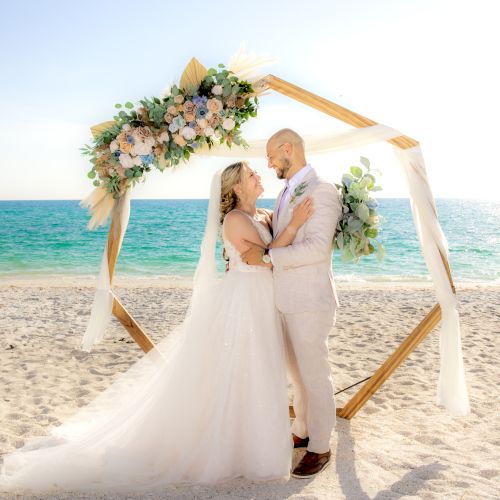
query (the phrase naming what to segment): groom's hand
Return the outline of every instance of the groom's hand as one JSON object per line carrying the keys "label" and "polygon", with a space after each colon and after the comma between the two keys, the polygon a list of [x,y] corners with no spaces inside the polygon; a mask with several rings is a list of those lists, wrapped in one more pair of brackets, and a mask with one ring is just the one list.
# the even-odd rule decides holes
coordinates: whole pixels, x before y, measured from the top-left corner
{"label": "groom's hand", "polygon": [[248,240],[244,240],[245,244],[250,247],[250,248],[241,254],[241,258],[243,262],[249,265],[263,265],[262,257],[264,249],[260,246]]}

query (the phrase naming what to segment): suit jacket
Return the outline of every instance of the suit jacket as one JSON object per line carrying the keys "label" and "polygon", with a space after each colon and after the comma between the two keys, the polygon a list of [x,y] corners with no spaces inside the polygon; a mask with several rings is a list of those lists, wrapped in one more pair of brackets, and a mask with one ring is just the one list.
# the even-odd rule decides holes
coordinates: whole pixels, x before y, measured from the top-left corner
{"label": "suit jacket", "polygon": [[313,198],[314,212],[310,218],[298,231],[293,243],[286,247],[271,249],[276,307],[283,313],[293,313],[323,311],[332,311],[339,304],[334,283],[331,263],[333,248],[333,240],[338,222],[342,214],[342,205],[338,191],[332,184],[318,177],[315,171],[311,170],[302,181],[306,187],[300,196],[291,195],[288,201],[276,215],[284,189],[277,198],[272,220],[274,237],[278,236],[287,226],[293,213],[293,207],[307,196]]}

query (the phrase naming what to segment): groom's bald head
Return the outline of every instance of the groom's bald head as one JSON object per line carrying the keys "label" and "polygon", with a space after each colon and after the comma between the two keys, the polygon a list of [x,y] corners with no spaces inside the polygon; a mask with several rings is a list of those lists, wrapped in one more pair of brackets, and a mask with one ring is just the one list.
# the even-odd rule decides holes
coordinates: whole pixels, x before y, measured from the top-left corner
{"label": "groom's bald head", "polygon": [[305,155],[304,141],[300,135],[292,129],[285,128],[278,131],[270,137],[267,143],[267,155],[269,168],[274,168],[279,179],[290,178],[306,164]]}
{"label": "groom's bald head", "polygon": [[298,133],[293,130],[288,128],[285,128],[278,131],[270,137],[267,144],[276,144],[287,143],[291,144],[295,147],[300,148],[304,151],[304,142],[302,138]]}

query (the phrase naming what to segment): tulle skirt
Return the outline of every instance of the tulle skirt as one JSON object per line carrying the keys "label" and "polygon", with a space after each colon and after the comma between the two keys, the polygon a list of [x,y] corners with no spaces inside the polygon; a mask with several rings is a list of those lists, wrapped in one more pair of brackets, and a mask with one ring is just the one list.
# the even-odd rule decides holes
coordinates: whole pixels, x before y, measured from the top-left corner
{"label": "tulle skirt", "polygon": [[272,271],[263,269],[256,272],[229,271],[217,285],[216,292],[188,313],[184,322],[115,381],[106,391],[60,426],[50,429],[48,436],[34,440],[5,457],[0,478],[0,491],[37,492],[73,490],[94,491],[98,490],[133,491],[180,483],[215,483],[241,476],[256,480],[288,478],[291,464],[292,446],[290,434],[283,340],[279,317],[274,305]]}

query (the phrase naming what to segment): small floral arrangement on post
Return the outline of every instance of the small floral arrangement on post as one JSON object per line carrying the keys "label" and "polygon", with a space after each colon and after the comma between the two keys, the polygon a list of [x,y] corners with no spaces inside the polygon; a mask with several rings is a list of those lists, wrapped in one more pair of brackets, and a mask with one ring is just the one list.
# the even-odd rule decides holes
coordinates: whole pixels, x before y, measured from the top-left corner
{"label": "small floral arrangement on post", "polygon": [[378,204],[376,200],[371,197],[371,193],[383,189],[376,185],[376,179],[371,168],[368,158],[360,157],[361,166],[350,166],[350,173],[344,174],[342,178],[342,184],[336,184],[341,194],[343,202],[343,214],[337,226],[337,233],[334,239],[334,247],[341,251],[341,257],[343,261],[359,261],[361,256],[369,255],[376,252],[380,261],[383,257],[385,252],[383,247],[376,238],[379,232],[380,217],[376,210]]}
{"label": "small floral arrangement on post", "polygon": [[194,58],[181,77],[180,86],[174,85],[161,97],[143,98],[137,108],[130,102],[114,105],[119,111],[113,120],[93,128],[94,139],[92,144],[82,148],[83,155],[88,155],[93,165],[87,176],[93,180],[94,186],[103,188],[116,199],[120,197],[154,167],[162,171],[189,159],[192,154],[204,147],[210,148],[215,144],[225,144],[230,147],[233,143],[245,147],[246,143],[242,137],[240,126],[250,118],[257,115],[258,100],[250,83],[240,79],[222,64],[207,70]]}

